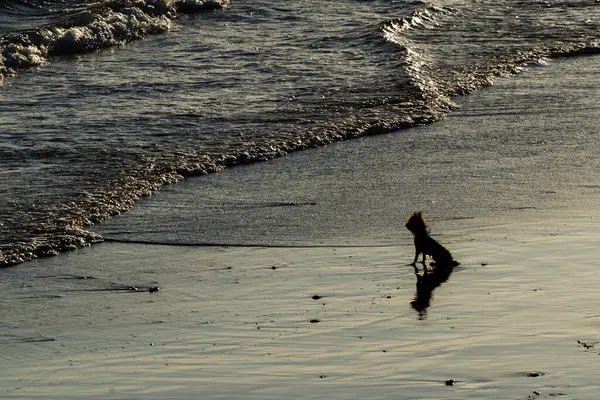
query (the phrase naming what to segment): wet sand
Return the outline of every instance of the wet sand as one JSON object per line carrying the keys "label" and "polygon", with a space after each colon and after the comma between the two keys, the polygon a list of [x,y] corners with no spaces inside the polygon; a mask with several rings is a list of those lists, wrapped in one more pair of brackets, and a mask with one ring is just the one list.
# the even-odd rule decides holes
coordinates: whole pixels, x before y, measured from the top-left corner
{"label": "wet sand", "polygon": [[[466,98],[460,110],[440,123],[394,135],[368,138],[249,166],[173,186],[144,201],[137,209],[96,229],[115,241],[0,271],[0,295],[2,299],[0,397],[9,398],[220,399],[342,398],[347,399],[509,399],[558,398],[596,399],[598,391],[597,372],[600,361],[597,256],[600,210],[595,199],[600,186],[595,147],[598,91],[589,85],[566,80],[556,88],[557,77],[590,77],[597,59],[587,58],[538,69]],[[412,237],[399,220],[417,208],[428,214],[433,236],[445,244],[462,264],[446,277],[419,286],[410,263],[413,257]],[[329,194],[323,181],[339,183]],[[225,201],[236,189],[239,201]],[[237,246],[196,246],[210,242]],[[339,163],[355,153],[351,163]],[[325,171],[311,177],[305,171]],[[179,245],[141,244],[145,241]],[[281,201],[299,204],[279,207]],[[295,185],[280,186],[286,179]]]}
{"label": "wet sand", "polygon": [[[29,277],[18,282],[21,287],[8,306],[27,312],[4,325],[1,346],[6,367],[1,377],[4,398],[232,398],[364,398],[458,398],[523,399],[538,391],[540,398],[561,395],[565,398],[594,398],[598,391],[596,370],[600,366],[599,323],[595,248],[599,230],[595,219],[586,218],[501,225],[493,228],[462,222],[447,225],[454,233],[447,242],[461,263],[441,286],[418,292],[410,261],[413,249],[408,245],[376,248],[206,248],[110,244],[29,265]],[[160,292],[116,290],[125,286],[144,287],[158,284]],[[35,287],[41,276],[54,276],[46,287]]]}

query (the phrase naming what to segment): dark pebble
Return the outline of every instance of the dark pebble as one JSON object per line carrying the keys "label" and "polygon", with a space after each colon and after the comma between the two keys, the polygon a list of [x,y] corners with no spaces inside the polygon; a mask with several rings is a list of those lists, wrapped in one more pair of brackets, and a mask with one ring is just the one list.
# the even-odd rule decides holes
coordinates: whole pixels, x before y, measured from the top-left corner
{"label": "dark pebble", "polygon": [[313,300],[318,300],[322,298],[322,296],[315,295],[313,296],[312,297]]}
{"label": "dark pebble", "polygon": [[276,266],[272,266],[271,268],[272,270],[276,270],[278,268]]}
{"label": "dark pebble", "polygon": [[455,381],[454,383],[453,379],[449,379],[451,380],[447,380],[445,383],[446,386],[454,386]]}
{"label": "dark pebble", "polygon": [[310,323],[317,323],[321,321],[318,319],[312,319],[311,318]]}
{"label": "dark pebble", "polygon": [[160,291],[160,288],[157,286],[152,286],[154,287],[149,287],[148,291],[151,293]]}
{"label": "dark pebble", "polygon": [[528,374],[527,372],[527,377],[539,377],[543,375],[543,373],[539,372],[529,372]]}

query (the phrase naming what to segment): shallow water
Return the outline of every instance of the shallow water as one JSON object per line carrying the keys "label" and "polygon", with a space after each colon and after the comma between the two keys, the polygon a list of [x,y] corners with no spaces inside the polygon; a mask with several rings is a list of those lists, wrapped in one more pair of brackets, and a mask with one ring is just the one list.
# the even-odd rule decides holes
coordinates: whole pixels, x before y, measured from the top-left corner
{"label": "shallow water", "polygon": [[116,218],[96,228],[108,240],[195,245],[219,244],[234,245],[291,246],[395,245],[407,214],[421,209],[432,223],[447,220],[535,214],[560,213],[570,210],[597,210],[599,146],[594,122],[600,114],[596,100],[600,89],[596,80],[596,57],[557,61],[547,66],[532,68],[525,74],[500,81],[495,87],[485,89],[464,98],[456,111],[447,118],[434,124],[384,136],[370,137],[294,154],[267,162],[226,170],[218,174],[190,179],[157,192],[121,218]]}

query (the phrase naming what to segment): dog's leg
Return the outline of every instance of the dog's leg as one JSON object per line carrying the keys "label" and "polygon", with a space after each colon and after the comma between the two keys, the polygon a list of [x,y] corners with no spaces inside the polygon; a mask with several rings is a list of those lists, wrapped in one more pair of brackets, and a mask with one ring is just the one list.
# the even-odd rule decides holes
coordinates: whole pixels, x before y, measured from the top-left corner
{"label": "dog's leg", "polygon": [[427,271],[426,258],[426,254],[423,250],[422,255],[423,255],[422,262],[424,273],[428,272]]}
{"label": "dog's leg", "polygon": [[417,249],[416,252],[413,262],[409,265],[413,265],[411,266],[415,267],[418,260],[419,254],[420,256],[420,251],[419,253]]}

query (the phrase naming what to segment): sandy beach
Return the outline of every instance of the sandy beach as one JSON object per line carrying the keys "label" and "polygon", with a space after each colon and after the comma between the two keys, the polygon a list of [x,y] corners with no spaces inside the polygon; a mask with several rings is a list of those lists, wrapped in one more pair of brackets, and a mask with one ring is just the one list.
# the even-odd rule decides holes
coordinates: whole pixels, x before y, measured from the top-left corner
{"label": "sandy beach", "polygon": [[[426,309],[415,310],[416,280],[411,268],[405,265],[413,254],[410,245],[374,248],[205,248],[109,244],[33,264],[10,306],[18,316],[4,332],[1,350],[7,366],[2,376],[3,398],[232,398],[321,398],[390,398],[527,398],[537,392],[536,397],[593,398],[597,392],[596,365],[600,364],[597,329],[600,322],[597,310],[594,245],[599,231],[595,220],[586,218],[499,225],[492,230],[463,223],[455,223],[456,240],[449,241],[462,263],[440,287],[434,287]],[[36,288],[36,276],[54,276],[55,287]],[[161,292],[149,293],[143,288],[159,284]],[[139,291],[117,289],[135,285]],[[452,378],[454,386],[445,385]]]}
{"label": "sandy beach", "polygon": [[[536,68],[462,99],[460,109],[439,123],[385,136],[371,137],[295,154],[268,162],[240,167],[168,187],[143,201],[136,209],[93,229],[105,235],[107,243],[1,270],[0,293],[2,300],[0,397],[36,399],[195,399],[393,399],[595,399],[599,390],[596,371],[600,364],[597,246],[600,229],[597,121],[599,99],[595,71],[597,58],[580,58]],[[461,264],[446,279],[420,287],[410,263],[414,255],[412,236],[403,226],[405,216],[415,210],[425,211],[433,236],[446,245]],[[237,191],[238,202],[223,202]],[[559,87],[557,76],[565,76]]]}

